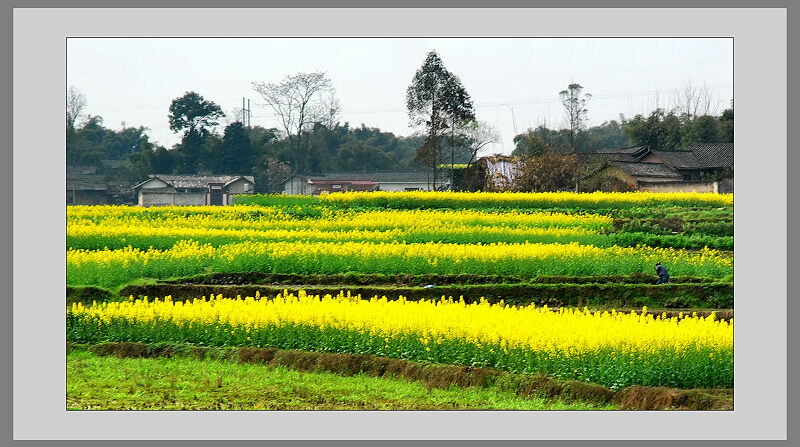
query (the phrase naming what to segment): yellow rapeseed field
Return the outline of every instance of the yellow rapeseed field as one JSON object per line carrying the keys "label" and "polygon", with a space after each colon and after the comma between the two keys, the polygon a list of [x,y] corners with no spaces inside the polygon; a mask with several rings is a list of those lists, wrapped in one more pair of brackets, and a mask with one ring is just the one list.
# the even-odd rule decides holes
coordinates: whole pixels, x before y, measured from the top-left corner
{"label": "yellow rapeseed field", "polygon": [[484,344],[499,345],[506,349],[519,348],[542,352],[581,354],[611,347],[623,352],[650,353],[667,350],[680,352],[688,347],[704,346],[713,349],[731,349],[733,344],[733,321],[716,320],[713,315],[704,318],[695,316],[674,317],[644,314],[564,309],[554,311],[532,305],[520,307],[489,303],[483,300],[479,303],[465,304],[463,300],[416,301],[394,300],[376,296],[368,300],[342,293],[337,296],[310,296],[301,291],[298,295],[285,293],[268,300],[259,296],[233,299],[219,297],[182,302],[167,297],[163,300],[134,300],[104,303],[86,306],[80,303],[72,304],[73,315],[95,317],[108,324],[117,318],[146,324],[155,320],[175,322],[178,326],[188,323],[214,325],[230,325],[245,331],[290,325],[300,325],[370,333],[375,336],[391,338],[413,333],[425,344],[453,340],[478,345]]}

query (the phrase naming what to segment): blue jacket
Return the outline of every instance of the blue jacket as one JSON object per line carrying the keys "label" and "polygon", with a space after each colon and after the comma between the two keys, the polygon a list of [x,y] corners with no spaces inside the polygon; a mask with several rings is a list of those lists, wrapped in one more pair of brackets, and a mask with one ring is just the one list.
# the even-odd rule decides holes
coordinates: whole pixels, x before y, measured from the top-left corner
{"label": "blue jacket", "polygon": [[659,265],[656,267],[656,271],[659,277],[662,277],[669,278],[669,275],[667,270],[663,265]]}

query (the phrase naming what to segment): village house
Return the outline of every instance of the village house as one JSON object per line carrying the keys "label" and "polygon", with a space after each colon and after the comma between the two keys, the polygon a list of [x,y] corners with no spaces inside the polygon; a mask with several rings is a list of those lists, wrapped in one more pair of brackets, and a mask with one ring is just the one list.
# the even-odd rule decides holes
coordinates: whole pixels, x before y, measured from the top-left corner
{"label": "village house", "polygon": [[143,206],[186,205],[231,205],[233,194],[254,194],[254,176],[230,175],[160,175],[150,175],[148,179],[134,186],[138,199],[138,205]]}
{"label": "village house", "polygon": [[655,192],[700,192],[733,193],[733,144],[724,144],[697,144],[680,151],[655,151],[646,146],[641,146],[615,150],[603,150],[596,153],[578,154],[587,171],[578,182],[577,191],[599,190],[613,191],[636,190],[643,190]]}
{"label": "village house", "polygon": [[133,183],[120,178],[111,178],[107,175],[99,173],[95,165],[66,165],[66,205],[103,205],[107,204],[118,205],[135,203],[135,197],[132,189]]}
{"label": "village house", "polygon": [[432,188],[428,174],[424,171],[388,171],[384,172],[342,172],[305,175],[297,174],[290,177],[283,183],[283,194],[292,195],[316,195],[335,192],[360,191],[404,191],[427,190]]}

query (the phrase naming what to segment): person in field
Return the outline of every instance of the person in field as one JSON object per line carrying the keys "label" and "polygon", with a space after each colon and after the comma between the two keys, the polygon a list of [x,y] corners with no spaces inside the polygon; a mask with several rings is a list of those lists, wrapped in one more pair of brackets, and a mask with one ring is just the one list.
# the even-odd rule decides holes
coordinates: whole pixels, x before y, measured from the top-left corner
{"label": "person in field", "polygon": [[659,278],[655,285],[669,282],[669,274],[666,268],[659,262],[658,261],[655,267],[656,271],[656,272]]}

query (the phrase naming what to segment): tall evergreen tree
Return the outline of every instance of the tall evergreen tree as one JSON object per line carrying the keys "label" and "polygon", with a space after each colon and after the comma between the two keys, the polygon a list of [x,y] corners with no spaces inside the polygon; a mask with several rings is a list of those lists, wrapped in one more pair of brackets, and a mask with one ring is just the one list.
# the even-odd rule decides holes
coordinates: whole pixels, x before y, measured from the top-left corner
{"label": "tall evergreen tree", "polygon": [[559,93],[562,103],[565,108],[569,126],[569,132],[570,148],[572,152],[576,152],[576,142],[578,134],[584,127],[587,119],[588,110],[586,106],[588,102],[591,98],[591,94],[583,94],[583,87],[579,84],[573,83],[568,85],[568,88]]}
{"label": "tall evergreen tree", "polygon": [[219,162],[214,170],[221,174],[251,174],[253,167],[253,151],[248,133],[241,122],[237,122],[230,123],[225,129],[223,139],[219,149]]}
{"label": "tall evergreen tree", "polygon": [[426,141],[420,148],[416,160],[433,171],[433,186],[436,190],[438,166],[443,161],[442,152],[447,140],[448,133],[451,147],[455,144],[455,134],[457,123],[474,119],[473,105],[469,95],[458,78],[446,69],[440,57],[435,51],[431,51],[415,74],[406,93],[406,104],[412,126],[424,126],[426,133]]}

